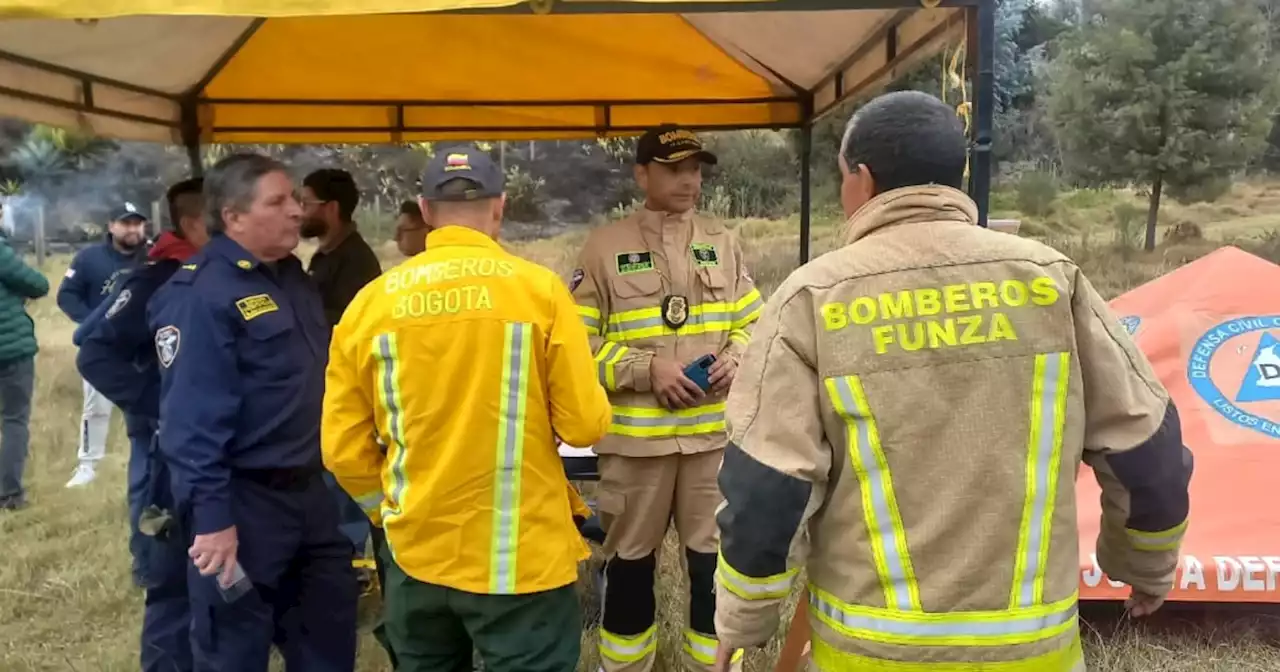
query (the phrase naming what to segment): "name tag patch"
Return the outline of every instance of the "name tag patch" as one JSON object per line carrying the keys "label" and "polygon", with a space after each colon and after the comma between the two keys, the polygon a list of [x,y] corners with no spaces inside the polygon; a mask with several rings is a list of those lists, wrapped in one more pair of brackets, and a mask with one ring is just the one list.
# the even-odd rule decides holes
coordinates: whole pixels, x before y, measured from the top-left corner
{"label": "name tag patch", "polygon": [[616,258],[616,265],[618,274],[622,275],[653,270],[654,267],[651,252],[631,252],[618,254]]}
{"label": "name tag patch", "polygon": [[694,260],[699,267],[718,267],[719,263],[718,254],[715,246],[711,244],[703,244],[695,243],[690,246]]}
{"label": "name tag patch", "polygon": [[270,296],[266,294],[260,294],[242,298],[236,302],[236,306],[245,321],[249,321],[257,317],[279,310],[278,306]]}

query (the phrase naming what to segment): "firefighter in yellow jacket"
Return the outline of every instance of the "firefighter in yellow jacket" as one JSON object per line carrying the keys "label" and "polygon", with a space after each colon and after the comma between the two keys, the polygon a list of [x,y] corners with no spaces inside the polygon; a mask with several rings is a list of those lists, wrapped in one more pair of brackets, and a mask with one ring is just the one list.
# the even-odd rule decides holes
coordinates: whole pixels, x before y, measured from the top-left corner
{"label": "firefighter in yellow jacket", "polygon": [[[763,303],[745,267],[739,243],[722,224],[693,212],[701,190],[701,166],[717,162],[691,131],[665,124],[644,134],[637,142],[635,176],[646,197],[644,207],[629,217],[591,232],[570,285],[590,335],[600,382],[608,391],[614,414],[608,437],[595,445],[601,476],[597,498],[601,522],[605,529],[606,577],[599,651],[605,672],[647,672],[654,669],[656,644],[654,578],[658,551],[673,517],[685,555],[691,588],[683,645],[684,659],[693,670],[710,668],[717,644],[714,627],[715,509],[720,500],[716,475],[727,439],[724,427],[724,399]],[[707,354],[716,358],[706,371],[707,390],[683,371]]]}
{"label": "firefighter in yellow jacket", "polygon": [[1132,586],[1131,614],[1154,612],[1170,589],[1187,520],[1191,454],[1182,444],[1178,413],[1146,360],[1073,261],[1040,243],[978,227],[976,205],[960,190],[967,155],[963,128],[951,109],[927,94],[901,91],[874,99],[853,116],[841,147],[842,199],[849,218],[842,247],[797,270],[770,298],[729,399],[730,438],[719,480],[726,499],[717,517],[721,535],[716,626],[722,641],[721,666],[732,649],[764,644],[777,630],[779,606],[803,568],[807,573],[813,659],[819,670],[1070,672],[1084,670],[1077,623],[1078,535],[1074,481],[1081,460],[1091,466],[1105,493],[1099,561],[1109,576]]}
{"label": "firefighter in yellow jacket", "polygon": [[563,672],[577,667],[581,624],[575,586],[578,564],[590,554],[576,527],[573,508],[582,506],[567,481],[557,451],[556,435],[571,445],[588,446],[605,436],[612,415],[606,395],[595,378],[591,351],[568,288],[554,272],[505,252],[497,242],[504,202],[502,173],[489,157],[471,146],[438,153],[422,174],[423,204],[431,229],[425,251],[384,274],[360,292],[333,332],[321,435],[325,466],[387,532],[385,626],[401,672],[471,669],[472,644],[493,672]]}

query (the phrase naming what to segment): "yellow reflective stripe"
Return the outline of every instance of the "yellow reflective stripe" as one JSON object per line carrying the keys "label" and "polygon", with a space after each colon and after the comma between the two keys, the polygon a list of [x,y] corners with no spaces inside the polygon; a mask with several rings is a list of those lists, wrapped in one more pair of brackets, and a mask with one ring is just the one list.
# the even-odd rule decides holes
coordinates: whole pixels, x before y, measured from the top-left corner
{"label": "yellow reflective stripe", "polygon": [[608,391],[616,391],[616,377],[615,368],[618,361],[627,354],[630,348],[623,346],[611,341],[605,341],[595,356],[598,378],[601,383]]}
{"label": "yellow reflective stripe", "polygon": [[747,332],[740,330],[734,330],[729,333],[728,340],[735,343],[745,346],[749,345],[750,340],[750,336]]}
{"label": "yellow reflective stripe", "polygon": [[1072,672],[1083,668],[1084,657],[1081,641],[1078,635],[1065,647],[1036,656],[1019,660],[992,662],[983,661],[945,662],[923,662],[886,660],[844,651],[824,641],[816,634],[812,638],[812,660],[819,672],[969,672],[980,669],[984,672]]}
{"label": "yellow reflective stripe", "polygon": [[673,335],[689,335],[730,331],[734,325],[732,304],[720,302],[714,302],[690,306],[687,322],[678,329],[672,329],[665,324],[660,307],[636,309],[610,314],[605,335],[608,339],[618,341],[627,341]]}
{"label": "yellow reflective stripe", "polygon": [[375,511],[379,509],[384,499],[383,494],[381,490],[377,490],[366,493],[353,499],[360,507],[367,512],[371,511]]}
{"label": "yellow reflective stripe", "polygon": [[832,629],[849,638],[891,644],[914,646],[1006,646],[1037,642],[1057,636],[1077,626],[1077,594],[1054,603],[999,611],[968,611],[931,613],[870,607],[846,603],[810,584],[810,613]]}
{"label": "yellow reflective stripe", "polygon": [[887,606],[905,610],[922,611],[918,586],[909,555],[906,536],[886,459],[880,444],[878,430],[860,381],[857,375],[826,379],[826,385],[836,411],[846,422],[847,447],[851,462],[859,483],[865,520],[872,548],[873,557],[885,597]]}
{"label": "yellow reflective stripe", "polygon": [[763,308],[763,301],[760,293],[757,288],[753,289],[737,301],[733,309],[734,317],[732,325],[732,329],[740,329],[757,320]]}
{"label": "yellow reflective stripe", "polygon": [[1010,602],[1010,607],[1027,607],[1043,602],[1044,581],[1047,568],[1052,516],[1057,495],[1058,475],[1060,469],[1069,375],[1070,353],[1037,354],[1034,361],[1030,410],[1030,417],[1025,470],[1025,493]]}
{"label": "yellow reflective stripe", "polygon": [[398,368],[398,349],[396,333],[384,333],[373,338],[373,352],[378,364],[378,398],[386,417],[385,435],[391,439],[388,449],[388,462],[391,484],[390,500],[383,503],[382,516],[384,520],[400,515],[408,487],[408,482],[403,470],[406,457],[403,411]]}
{"label": "yellow reflective stripe", "polygon": [[516,571],[521,493],[521,480],[526,402],[532,328],[528,323],[507,323],[505,327],[503,361],[506,365],[503,370],[498,431],[494,490],[493,533],[490,563],[490,594],[514,594],[516,590]]}
{"label": "yellow reflective stripe", "polygon": [[613,406],[613,420],[610,427],[610,432],[618,435],[642,438],[686,436],[711,433],[725,430],[725,402],[671,411],[662,408]]}
{"label": "yellow reflective stripe", "polygon": [[599,310],[589,306],[577,305],[577,312],[588,331],[591,335],[599,335],[601,330],[601,323],[602,317]]}
{"label": "yellow reflective stripe", "polygon": [[762,600],[783,598],[790,594],[793,582],[798,572],[798,567],[782,573],[760,578],[750,577],[733,568],[725,559],[723,555],[719,555],[715,577],[726,589],[745,600]]}
{"label": "yellow reflective stripe", "polygon": [[[704,665],[714,665],[717,648],[719,643],[716,638],[704,635],[695,631],[686,629],[684,633],[684,642],[683,649],[697,662]],[[736,662],[740,660],[743,654],[743,649],[737,649],[730,660]]]}
{"label": "yellow reflective stripe", "polygon": [[1145,551],[1163,551],[1172,550],[1177,548],[1181,537],[1187,528],[1188,521],[1184,521],[1176,526],[1167,530],[1155,532],[1142,531],[1126,528],[1126,532],[1133,548]]}
{"label": "yellow reflective stripe", "polygon": [[639,635],[631,636],[624,636],[611,633],[603,629],[599,629],[599,649],[601,656],[620,663],[632,663],[643,659],[655,651],[657,644],[657,626],[655,624]]}

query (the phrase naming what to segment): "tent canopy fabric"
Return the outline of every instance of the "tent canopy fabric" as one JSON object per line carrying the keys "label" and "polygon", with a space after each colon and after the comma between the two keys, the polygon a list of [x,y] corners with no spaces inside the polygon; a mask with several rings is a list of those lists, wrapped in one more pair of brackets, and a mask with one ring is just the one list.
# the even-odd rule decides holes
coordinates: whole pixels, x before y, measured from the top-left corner
{"label": "tent canopy fabric", "polygon": [[666,121],[704,130],[801,127],[849,97],[870,94],[924,59],[964,44],[973,28],[972,10],[981,0],[784,0],[675,2],[653,1],[536,0],[533,5],[503,0],[0,0],[0,115],[86,130],[103,137],[178,143],[377,143],[459,139],[563,138],[630,134]]}

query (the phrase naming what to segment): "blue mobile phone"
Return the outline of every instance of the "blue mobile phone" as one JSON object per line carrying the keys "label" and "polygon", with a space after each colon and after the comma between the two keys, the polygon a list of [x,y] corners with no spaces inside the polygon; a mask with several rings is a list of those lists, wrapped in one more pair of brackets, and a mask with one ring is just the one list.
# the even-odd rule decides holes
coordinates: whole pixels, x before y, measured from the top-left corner
{"label": "blue mobile phone", "polygon": [[709,373],[709,369],[716,360],[715,355],[709,354],[700,358],[688,366],[684,370],[684,375],[705,391],[710,390]]}

